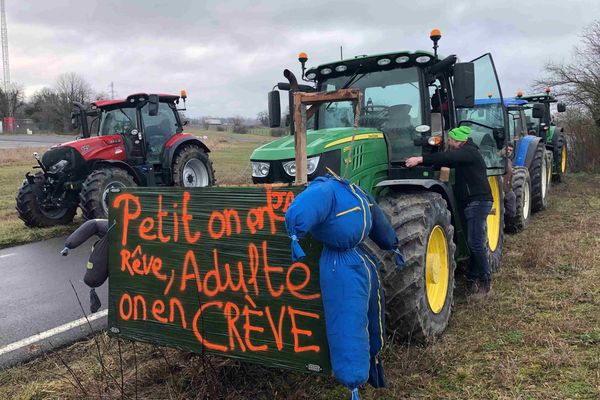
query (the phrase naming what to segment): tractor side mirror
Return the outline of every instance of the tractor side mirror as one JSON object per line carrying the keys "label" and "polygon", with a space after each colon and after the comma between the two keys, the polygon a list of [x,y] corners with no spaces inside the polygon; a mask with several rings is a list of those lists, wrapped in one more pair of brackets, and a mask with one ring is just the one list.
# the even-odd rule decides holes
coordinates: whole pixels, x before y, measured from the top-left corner
{"label": "tractor side mirror", "polygon": [[157,94],[152,94],[148,96],[148,112],[149,116],[154,116],[158,115],[159,102],[159,98]]}
{"label": "tractor side mirror", "polygon": [[544,104],[537,103],[533,105],[532,113],[532,117],[535,118],[543,118],[545,113],[545,108]]}
{"label": "tractor side mirror", "polygon": [[268,93],[268,105],[269,123],[272,128],[281,126],[281,114],[280,95],[278,90],[274,90]]}
{"label": "tractor side mirror", "polygon": [[71,126],[73,130],[75,130],[79,129],[79,113],[74,111],[72,112],[71,113]]}
{"label": "tractor side mirror", "polygon": [[454,67],[454,103],[457,108],[470,108],[474,107],[475,87],[474,67],[474,63],[470,62],[466,62],[464,63],[456,63]]}
{"label": "tractor side mirror", "polygon": [[557,110],[559,113],[567,111],[566,110],[566,105],[563,103],[559,102],[558,104],[557,102]]}

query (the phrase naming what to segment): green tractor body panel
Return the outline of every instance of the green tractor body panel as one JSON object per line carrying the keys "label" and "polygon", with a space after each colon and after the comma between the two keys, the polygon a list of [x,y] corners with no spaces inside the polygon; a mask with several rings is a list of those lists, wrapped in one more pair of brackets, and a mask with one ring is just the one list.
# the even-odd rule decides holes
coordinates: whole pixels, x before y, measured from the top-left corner
{"label": "green tractor body panel", "polygon": [[[387,147],[383,133],[373,128],[357,128],[355,132],[353,128],[329,128],[331,129],[307,130],[307,158],[321,156],[317,169],[313,174],[320,175],[316,172],[324,172],[328,168],[358,184],[370,193],[374,195],[375,185],[387,177],[388,164]],[[251,156],[251,160],[257,160],[270,163],[273,169],[282,168],[282,163],[295,159],[295,136],[286,136],[255,149]],[[334,161],[334,165],[327,163],[324,154],[337,154],[329,159]],[[285,173],[287,180],[291,182],[295,176]],[[351,142],[355,133],[354,144]]]}
{"label": "green tractor body panel", "polygon": [[553,144],[553,140],[556,127],[555,125],[551,125],[548,130],[546,134],[546,137],[545,142],[549,144]]}

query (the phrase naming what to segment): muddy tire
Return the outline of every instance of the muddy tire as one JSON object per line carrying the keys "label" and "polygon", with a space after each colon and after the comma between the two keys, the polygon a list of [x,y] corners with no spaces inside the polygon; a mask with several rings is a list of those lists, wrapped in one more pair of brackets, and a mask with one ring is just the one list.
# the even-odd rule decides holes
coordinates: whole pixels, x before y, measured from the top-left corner
{"label": "muddy tire", "polygon": [[91,172],[84,182],[80,195],[80,205],[85,219],[108,218],[108,205],[107,196],[111,189],[118,189],[128,187],[135,187],[137,185],[133,177],[126,171],[120,168],[114,167],[104,167]]}
{"label": "muddy tire", "polygon": [[531,182],[528,169],[524,167],[513,167],[512,181],[511,186],[516,198],[516,215],[513,217],[506,217],[505,222],[505,230],[510,233],[517,233],[522,231],[527,227],[531,213]]}
{"label": "muddy tire", "polygon": [[530,178],[531,178],[532,210],[534,212],[540,211],[546,209],[548,205],[548,192],[549,186],[547,158],[545,152],[546,152],[544,143],[539,142],[536,148],[533,159],[529,168]]}
{"label": "muddy tire", "polygon": [[397,268],[392,253],[381,251],[373,242],[367,241],[367,245],[382,264],[381,275],[386,301],[386,324],[389,335],[402,342],[427,343],[439,336],[447,327],[453,303],[455,260],[454,228],[451,222],[451,215],[446,202],[441,195],[431,192],[411,192],[400,194],[395,193],[380,199],[380,207],[388,215],[399,240],[399,248],[407,265],[401,269]]}
{"label": "muddy tire", "polygon": [[69,207],[52,210],[45,210],[40,207],[39,196],[41,196],[41,185],[37,183],[29,183],[26,179],[19,189],[16,198],[16,208],[19,218],[29,227],[48,227],[58,225],[62,225],[71,223],[77,211],[77,205]]}
{"label": "muddy tire", "polygon": [[192,187],[203,187],[215,185],[215,173],[212,162],[205,151],[197,145],[187,145],[179,151],[173,163],[173,181],[175,186]]}
{"label": "muddy tire", "polygon": [[566,140],[563,133],[561,131],[556,139],[556,143],[553,149],[554,167],[554,172],[552,175],[552,181],[557,183],[564,182],[567,167],[568,155],[568,150]]}
{"label": "muddy tire", "polygon": [[486,230],[487,236],[487,250],[488,260],[491,271],[494,271],[500,268],[503,250],[504,236],[504,196],[502,178],[501,176],[490,176],[488,178],[493,198],[493,204],[490,213],[487,218]]}

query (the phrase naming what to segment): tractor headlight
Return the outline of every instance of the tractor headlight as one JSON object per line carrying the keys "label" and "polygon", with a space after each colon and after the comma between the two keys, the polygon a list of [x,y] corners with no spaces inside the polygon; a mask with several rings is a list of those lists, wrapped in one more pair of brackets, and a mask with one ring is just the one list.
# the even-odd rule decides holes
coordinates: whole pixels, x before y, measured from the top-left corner
{"label": "tractor headlight", "polygon": [[67,160],[60,160],[60,161],[51,166],[48,171],[51,173],[58,173],[63,171],[69,163]]}
{"label": "tractor headlight", "polygon": [[253,161],[251,162],[252,168],[252,176],[254,177],[263,178],[267,176],[269,172],[270,168],[270,164],[267,162],[263,162]]}
{"label": "tractor headlight", "polygon": [[[316,156],[307,159],[307,174],[309,175],[315,172],[318,166],[319,161],[321,156]],[[283,163],[283,167],[286,173],[290,176],[296,176],[296,166],[295,161],[289,161]]]}

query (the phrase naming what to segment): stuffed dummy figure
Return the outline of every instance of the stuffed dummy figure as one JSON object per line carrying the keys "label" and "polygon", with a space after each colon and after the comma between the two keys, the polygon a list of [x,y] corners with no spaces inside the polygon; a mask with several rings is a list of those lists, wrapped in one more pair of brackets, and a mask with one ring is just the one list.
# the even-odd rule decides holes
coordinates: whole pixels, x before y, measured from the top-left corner
{"label": "stuffed dummy figure", "polygon": [[86,272],[84,278],[84,283],[90,287],[90,310],[93,314],[100,308],[101,304],[100,300],[95,291],[95,288],[100,286],[105,282],[108,277],[108,230],[109,232],[108,220],[104,219],[94,219],[87,221],[74,231],[65,241],[65,247],[61,252],[62,256],[67,256],[70,249],[76,248],[93,236],[97,236],[100,239],[92,245],[92,250],[87,265]]}
{"label": "stuffed dummy figure", "polygon": [[358,387],[367,381],[375,387],[385,387],[382,364],[379,355],[385,341],[384,302],[377,261],[361,244],[369,236],[381,249],[394,251],[397,265],[405,265],[398,250],[398,241],[395,233],[387,218],[371,197],[359,187],[344,179],[327,175],[315,179],[297,196],[288,209],[285,216],[286,227],[292,241],[292,259],[296,261],[305,255],[297,240],[309,233],[324,244],[320,259],[320,285],[324,308],[327,335],[333,372],[337,380],[352,391],[352,399],[358,399]]}

